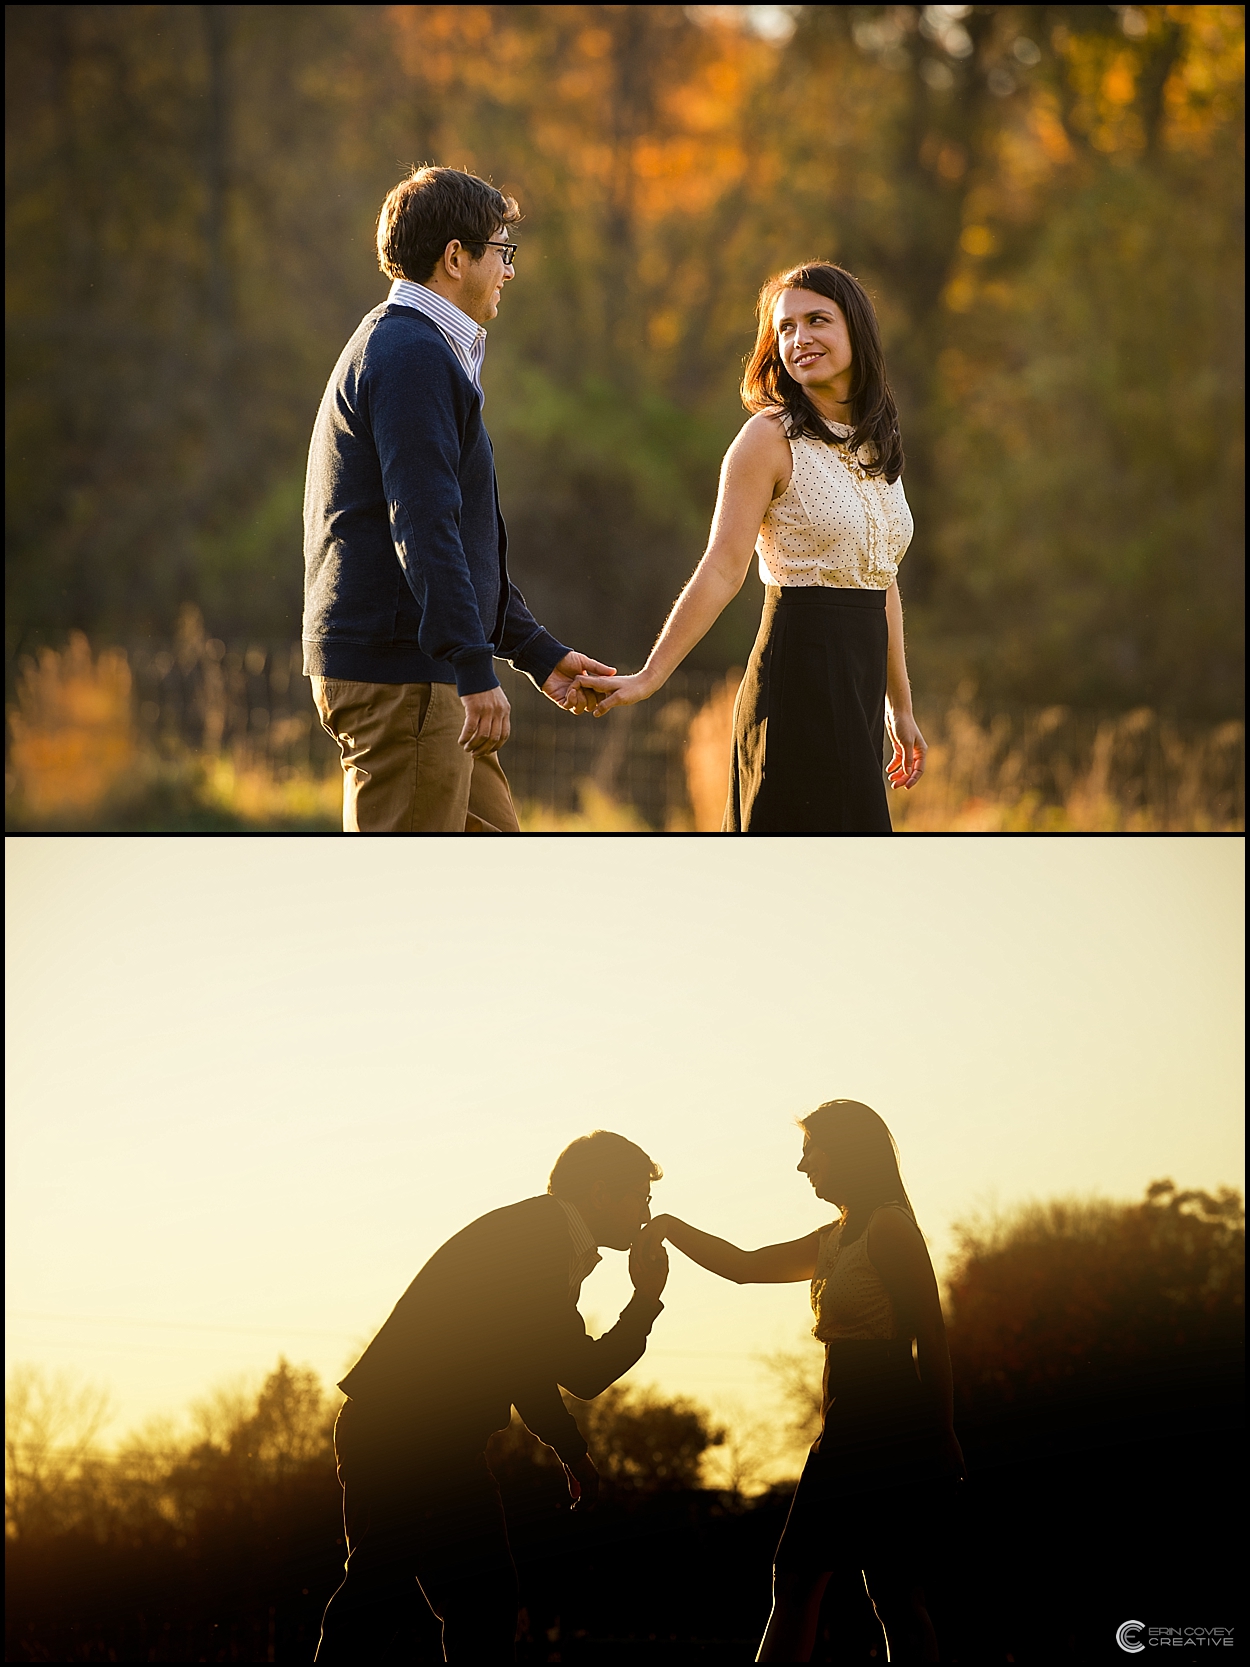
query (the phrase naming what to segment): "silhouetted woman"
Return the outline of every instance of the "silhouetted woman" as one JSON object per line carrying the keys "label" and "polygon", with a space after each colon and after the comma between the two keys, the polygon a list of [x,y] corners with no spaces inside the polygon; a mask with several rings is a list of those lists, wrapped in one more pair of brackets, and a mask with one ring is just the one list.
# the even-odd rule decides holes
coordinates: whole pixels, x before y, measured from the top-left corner
{"label": "silhouetted woman", "polygon": [[768,833],[892,831],[882,772],[886,722],[894,747],[887,773],[893,788],[911,788],[923,773],[926,744],[913,717],[896,572],[914,528],[901,481],[903,450],[872,301],[855,278],[836,265],[815,261],[769,279],[759,296],[757,340],[742,381],[742,399],[752,415],[725,456],[709,545],[640,672],[630,677],[581,676],[577,684],[601,693],[595,716],[654,695],[740,590],[755,549],[766,592],[761,626],[736,703],[730,787],[722,831]]}
{"label": "silhouetted woman", "polygon": [[798,1239],[747,1252],[667,1214],[654,1218],[644,1238],[669,1241],[701,1266],[739,1284],[810,1280],[816,1335],[826,1346],[821,1431],[806,1461],[774,1559],[774,1604],[757,1658],[761,1661],[807,1661],[812,1654],[823,1591],[834,1570],[860,1569],[895,1662],[940,1659],[922,1588],[926,1555],[963,1473],[963,1457],[952,1427],[952,1383],[945,1331],[933,1270],[899,1173],[896,1149],[885,1123],[867,1105],[836,1099],[803,1118],[804,1150],[798,1166],[818,1197],[839,1207],[841,1220]]}

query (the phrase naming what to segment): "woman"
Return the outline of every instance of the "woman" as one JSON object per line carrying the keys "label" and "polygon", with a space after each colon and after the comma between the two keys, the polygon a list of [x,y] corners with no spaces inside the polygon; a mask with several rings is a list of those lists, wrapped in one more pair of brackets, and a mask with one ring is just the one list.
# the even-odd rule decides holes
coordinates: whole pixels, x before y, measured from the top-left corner
{"label": "woman", "polygon": [[722,831],[764,833],[892,831],[881,768],[887,721],[894,750],[887,772],[893,788],[911,788],[923,774],[926,744],[915,722],[906,667],[897,568],[914,529],[901,482],[903,449],[872,303],[857,280],[835,264],[817,262],[795,268],[766,282],[759,299],[757,340],[742,381],[742,399],[752,415],[725,456],[709,545],[640,672],[628,677],[582,676],[578,685],[599,693],[595,716],[653,695],[713,624],[744,582],[753,547],[767,592],[761,624],[736,705],[730,787]]}
{"label": "woman", "polygon": [[899,1173],[896,1148],[885,1124],[867,1105],[835,1099],[801,1120],[805,1139],[799,1167],[818,1197],[838,1207],[840,1221],[793,1241],[746,1252],[667,1214],[656,1217],[642,1235],[643,1245],[667,1240],[706,1269],[739,1284],[811,1280],[815,1335],[826,1344],[821,1431],[808,1456],[774,1560],[774,1602],[757,1660],[794,1662],[811,1659],[823,1590],[835,1568],[859,1569],[886,1635],[890,1662],[939,1660],[922,1584],[924,1560],[965,1465],[952,1425],[952,1383],[945,1331],[933,1270]]}

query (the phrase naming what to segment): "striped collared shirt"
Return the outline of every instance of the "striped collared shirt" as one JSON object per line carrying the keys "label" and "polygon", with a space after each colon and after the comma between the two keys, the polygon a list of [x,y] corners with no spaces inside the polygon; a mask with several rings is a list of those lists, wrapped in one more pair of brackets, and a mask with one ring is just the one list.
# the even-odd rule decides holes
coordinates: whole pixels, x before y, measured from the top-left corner
{"label": "striped collared shirt", "polygon": [[484,403],[481,375],[487,333],[484,328],[444,297],[424,285],[403,279],[393,280],[387,302],[419,310],[436,324],[452,348]]}
{"label": "striped collared shirt", "polygon": [[573,1251],[569,1282],[570,1296],[576,1300],[581,1284],[602,1258],[579,1210],[571,1203],[561,1198],[556,1198],[568,1220]]}

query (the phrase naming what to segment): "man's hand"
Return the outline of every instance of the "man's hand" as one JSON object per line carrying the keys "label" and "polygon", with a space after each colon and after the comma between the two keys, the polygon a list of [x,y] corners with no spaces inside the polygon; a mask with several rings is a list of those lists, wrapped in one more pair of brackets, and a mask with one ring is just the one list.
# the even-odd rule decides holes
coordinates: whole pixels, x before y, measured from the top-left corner
{"label": "man's hand", "polygon": [[580,653],[571,651],[560,660],[542,687],[542,692],[558,705],[575,714],[594,709],[597,699],[595,693],[578,686],[575,680],[583,673],[614,676],[616,668],[606,666]]}
{"label": "man's hand", "polygon": [[635,704],[647,699],[660,687],[653,675],[644,670],[631,675],[615,677],[584,675],[579,679],[576,691],[594,704],[590,708],[594,717],[604,716],[616,706]]}
{"label": "man's hand", "polygon": [[465,710],[465,719],[458,743],[465,750],[477,758],[497,752],[508,740],[510,733],[510,705],[502,689],[498,687],[488,691],[460,697]]}
{"label": "man's hand", "polygon": [[661,1239],[653,1238],[645,1241],[641,1234],[631,1247],[629,1259],[629,1274],[635,1290],[639,1295],[658,1301],[667,1279],[669,1268],[668,1256]]}
{"label": "man's hand", "polygon": [[663,1249],[667,1225],[672,1218],[662,1214],[653,1217],[647,1225],[643,1227],[632,1247],[648,1260],[665,1253]]}
{"label": "man's hand", "polygon": [[572,1465],[565,1464],[567,1483],[572,1502],[570,1510],[585,1512],[594,1510],[598,1501],[600,1486],[600,1476],[590,1457],[587,1453]]}

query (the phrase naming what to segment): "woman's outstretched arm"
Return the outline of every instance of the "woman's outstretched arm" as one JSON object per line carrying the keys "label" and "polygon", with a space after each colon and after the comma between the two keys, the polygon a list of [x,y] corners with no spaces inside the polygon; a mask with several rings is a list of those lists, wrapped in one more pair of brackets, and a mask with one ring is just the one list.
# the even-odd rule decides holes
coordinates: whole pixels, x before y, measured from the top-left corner
{"label": "woman's outstretched arm", "polygon": [[639,1238],[643,1248],[666,1239],[703,1268],[736,1283],[774,1283],[808,1281],[813,1275],[819,1243],[819,1233],[814,1232],[800,1239],[747,1251],[706,1233],[671,1215],[660,1215],[653,1220]]}
{"label": "woman's outstretched arm", "polygon": [[600,692],[594,716],[601,716],[617,705],[637,703],[655,693],[705,634],[742,587],[765,514],[777,488],[791,465],[791,452],[778,420],[762,413],[748,420],[727,452],[722,467],[718,498],[706,552],[677,600],[642,670],[630,677],[580,676],[578,686]]}

